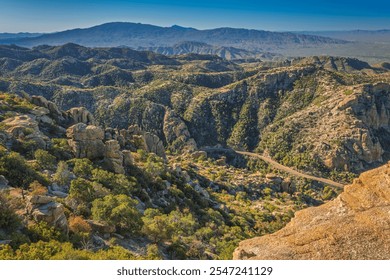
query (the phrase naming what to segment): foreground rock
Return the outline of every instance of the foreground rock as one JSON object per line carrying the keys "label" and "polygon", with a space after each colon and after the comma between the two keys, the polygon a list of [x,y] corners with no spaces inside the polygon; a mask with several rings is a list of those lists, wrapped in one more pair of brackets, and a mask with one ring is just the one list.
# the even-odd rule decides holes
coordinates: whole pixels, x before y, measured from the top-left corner
{"label": "foreground rock", "polygon": [[60,203],[56,202],[53,197],[46,196],[40,195],[36,195],[29,197],[29,200],[27,204],[27,210],[31,215],[35,221],[40,222],[38,221],[43,221],[59,229],[65,233],[68,233],[68,223],[65,214],[64,210],[64,206]]}
{"label": "foreground rock", "polygon": [[244,241],[240,243],[233,256],[234,259],[390,259],[390,162],[382,167],[363,173],[352,185],[346,186],[344,191],[338,198],[319,207],[305,209],[296,213],[295,218],[283,229],[273,234]]}

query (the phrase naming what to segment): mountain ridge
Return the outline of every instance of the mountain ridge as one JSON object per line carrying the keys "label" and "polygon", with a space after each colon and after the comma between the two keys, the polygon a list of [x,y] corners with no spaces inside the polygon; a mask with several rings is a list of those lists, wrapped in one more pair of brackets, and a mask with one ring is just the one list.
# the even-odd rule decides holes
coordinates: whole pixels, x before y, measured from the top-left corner
{"label": "mountain ridge", "polygon": [[87,46],[111,46],[126,45],[131,47],[164,46],[172,45],[181,41],[188,41],[190,40],[229,46],[238,46],[246,43],[248,48],[254,49],[259,48],[266,43],[268,44],[274,41],[280,44],[306,45],[323,43],[328,44],[341,44],[345,41],[316,36],[295,34],[287,32],[275,32],[259,30],[238,28],[219,28],[204,30],[200,30],[192,28],[162,27],[149,24],[118,22],[111,23],[106,23],[88,28],[79,28],[48,34],[44,34],[40,36],[32,38],[17,39],[12,43],[25,46],[33,46],[45,44],[59,45],[71,42]]}

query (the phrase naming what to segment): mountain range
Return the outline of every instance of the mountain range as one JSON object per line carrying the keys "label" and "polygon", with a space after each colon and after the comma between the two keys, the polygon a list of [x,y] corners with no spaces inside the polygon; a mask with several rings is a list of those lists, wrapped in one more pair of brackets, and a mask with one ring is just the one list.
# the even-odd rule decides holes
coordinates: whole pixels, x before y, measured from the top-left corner
{"label": "mountain range", "polygon": [[185,41],[196,41],[221,46],[235,47],[244,48],[250,50],[262,50],[274,47],[301,46],[299,45],[309,46],[327,44],[341,44],[345,42],[337,39],[333,39],[312,35],[304,35],[285,32],[273,32],[257,30],[240,29],[232,28],[219,28],[207,30],[199,30],[192,28],[187,28],[175,25],[171,27],[161,27],[147,24],[118,22],[114,22],[83,29],[76,29],[53,33],[31,38],[18,38],[14,40],[8,40],[8,43],[14,43],[19,45],[28,47],[47,44],[50,45],[61,45],[70,42],[91,47],[103,47],[126,46],[135,48],[140,47],[167,47]]}

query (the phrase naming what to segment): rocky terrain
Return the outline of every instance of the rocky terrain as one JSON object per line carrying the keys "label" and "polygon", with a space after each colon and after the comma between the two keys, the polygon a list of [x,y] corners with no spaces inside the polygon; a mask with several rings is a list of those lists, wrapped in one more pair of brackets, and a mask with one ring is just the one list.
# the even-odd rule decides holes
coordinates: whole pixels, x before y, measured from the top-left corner
{"label": "rocky terrain", "polygon": [[349,173],[357,173],[380,164],[388,160],[389,110],[389,70],[386,64],[372,66],[354,58],[314,57],[281,62],[254,62],[234,63],[215,56],[193,54],[170,57],[145,51],[139,52],[124,48],[88,48],[72,44],[57,47],[42,46],[32,49],[2,46],[0,66],[0,89],[25,96],[40,95],[64,110],[78,110],[72,107],[85,107],[93,116],[96,123],[121,130],[135,124],[146,132],[154,134],[158,139],[148,138],[148,142],[159,141],[167,149],[173,152],[186,150],[193,151],[204,146],[223,145],[237,149],[252,150],[267,154],[281,163],[341,181],[348,180]]}
{"label": "rocky terrain", "polygon": [[344,192],[335,199],[320,206],[298,211],[295,216],[287,226],[274,234],[243,241],[235,251],[233,255],[234,259],[344,259],[390,259],[390,221],[389,217],[390,201],[389,175],[390,171],[390,164],[388,163],[379,168],[363,173],[350,185],[346,186]]}
{"label": "rocky terrain", "polygon": [[295,211],[308,206],[317,205],[335,196],[338,190],[298,177],[293,177],[254,159],[248,159],[233,152],[220,154],[198,150],[195,141],[189,137],[189,133],[175,117],[169,118],[165,131],[179,126],[172,135],[189,145],[177,147],[184,152],[174,154],[165,148],[164,144],[157,135],[143,130],[138,126],[132,125],[125,129],[105,127],[98,125],[93,115],[85,107],[75,107],[63,112],[56,104],[40,96],[21,97],[2,92],[0,101],[0,259],[230,259],[233,250],[241,240],[260,234],[273,232],[287,223]]}

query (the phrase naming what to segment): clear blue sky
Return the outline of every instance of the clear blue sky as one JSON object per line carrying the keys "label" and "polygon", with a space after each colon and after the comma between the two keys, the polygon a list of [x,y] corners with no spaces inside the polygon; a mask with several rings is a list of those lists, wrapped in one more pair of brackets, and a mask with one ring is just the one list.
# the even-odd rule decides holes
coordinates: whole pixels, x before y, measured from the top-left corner
{"label": "clear blue sky", "polygon": [[302,1],[286,0],[253,1],[241,0],[200,0],[196,1],[176,0],[159,1],[155,0],[137,1],[115,0],[78,0],[10,0],[6,1],[0,0],[0,32],[51,32],[80,27],[88,27],[107,22],[122,21],[148,23],[163,26],[170,26],[175,24],[203,29],[219,27],[240,27],[275,31],[298,30],[340,30],[363,29],[390,29],[390,0],[350,1],[332,0],[324,1],[306,0]]}

